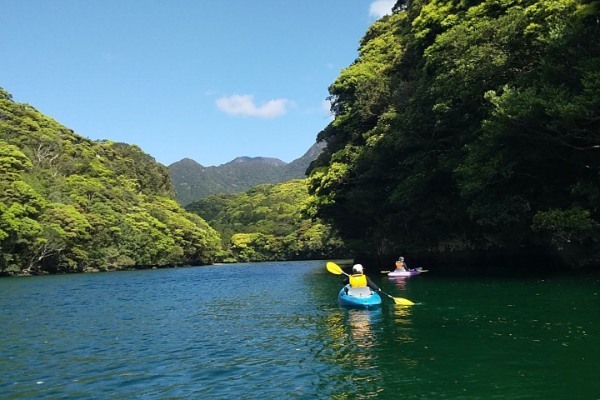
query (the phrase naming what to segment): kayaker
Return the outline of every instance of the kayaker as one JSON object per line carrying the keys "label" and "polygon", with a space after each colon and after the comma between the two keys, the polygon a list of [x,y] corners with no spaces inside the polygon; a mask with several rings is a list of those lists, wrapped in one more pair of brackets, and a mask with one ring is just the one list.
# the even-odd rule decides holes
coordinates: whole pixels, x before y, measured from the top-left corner
{"label": "kayaker", "polygon": [[399,257],[395,264],[396,268],[395,272],[404,272],[409,271],[409,270],[404,260],[404,257]]}
{"label": "kayaker", "polygon": [[380,292],[381,290],[370,278],[363,273],[363,266],[360,264],[355,264],[352,269],[353,274],[345,278],[344,282],[343,280],[344,285],[348,284],[352,287],[364,287],[368,286],[374,291]]}

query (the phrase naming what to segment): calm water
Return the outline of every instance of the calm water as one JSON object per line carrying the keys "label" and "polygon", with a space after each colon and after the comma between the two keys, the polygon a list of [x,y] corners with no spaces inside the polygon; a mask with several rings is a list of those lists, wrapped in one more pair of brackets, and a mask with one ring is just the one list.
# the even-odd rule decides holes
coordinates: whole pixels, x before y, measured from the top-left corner
{"label": "calm water", "polygon": [[326,272],[323,262],[286,262],[61,276],[0,279],[0,399],[490,399],[600,399],[600,284],[597,278],[566,278],[511,280],[436,277],[435,271],[395,282],[376,276],[385,291],[420,303],[408,309],[397,306],[385,298],[381,311],[349,311],[340,309],[335,301],[341,278]]}

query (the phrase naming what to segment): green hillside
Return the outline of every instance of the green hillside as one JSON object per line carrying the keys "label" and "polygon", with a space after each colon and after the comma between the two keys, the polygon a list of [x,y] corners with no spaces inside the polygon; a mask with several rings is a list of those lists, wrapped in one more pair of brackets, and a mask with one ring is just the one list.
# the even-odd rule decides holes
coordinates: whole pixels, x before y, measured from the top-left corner
{"label": "green hillside", "polygon": [[286,164],[282,161],[277,159],[240,157],[228,163],[218,166],[205,167],[190,159],[183,159],[169,166],[172,181],[174,185],[178,202],[184,206],[212,194],[225,194],[241,192],[259,184],[268,183],[275,183],[280,181],[280,169]]}
{"label": "green hillside", "polygon": [[6,91],[0,89],[0,274],[72,272],[170,265],[211,263],[219,253],[220,239],[217,233],[200,218],[182,209],[175,201],[168,170],[135,146],[107,141],[91,141],[76,134],[28,105],[14,102]]}
{"label": "green hillside", "polygon": [[186,209],[199,215],[219,232],[230,258],[237,261],[253,261],[335,258],[346,257],[348,253],[343,242],[331,227],[318,219],[312,220],[305,213],[309,198],[306,179],[299,179],[277,184],[267,184],[259,185],[243,193],[235,194],[213,195],[188,205]]}
{"label": "green hillside", "polygon": [[205,167],[191,159],[184,159],[170,165],[169,169],[176,194],[177,201],[184,206],[213,194],[224,194],[239,193],[261,184],[270,184],[279,183],[294,179],[305,178],[305,173],[311,162],[316,159],[324,147],[324,143],[315,143],[303,156],[289,163],[284,162],[276,158],[260,157],[238,157],[230,162],[217,166]]}
{"label": "green hillside", "polygon": [[587,0],[505,0],[463,1],[414,0],[397,2],[393,13],[372,25],[361,40],[358,59],[339,76],[329,88],[335,119],[317,137],[327,142],[327,149],[313,166],[309,178],[315,214],[333,223],[345,239],[357,244],[356,249],[386,261],[398,254],[409,254],[439,266],[475,264],[482,267],[495,262],[499,268],[513,267],[574,268],[600,266],[600,57],[600,2]]}

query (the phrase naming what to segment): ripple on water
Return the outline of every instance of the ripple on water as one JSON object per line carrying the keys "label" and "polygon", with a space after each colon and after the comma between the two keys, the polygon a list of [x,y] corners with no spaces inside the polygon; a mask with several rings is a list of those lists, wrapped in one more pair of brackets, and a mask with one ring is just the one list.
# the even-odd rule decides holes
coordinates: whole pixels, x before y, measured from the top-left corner
{"label": "ripple on water", "polygon": [[[422,301],[411,308],[399,308],[389,303],[372,312],[341,310],[335,302],[340,281],[328,274],[319,263],[266,264],[246,265],[0,280],[0,319],[3,341],[0,350],[0,399],[85,399],[90,398],[209,399],[330,399],[375,398],[380,399],[465,398],[592,398],[595,366],[598,358],[598,322],[588,317],[599,309],[599,295],[586,296],[590,288],[575,286],[570,296],[580,296],[578,307],[553,303],[557,287],[548,283],[510,286],[474,281],[460,282],[423,279],[407,281],[401,289],[383,287],[393,295],[406,290],[406,297]],[[510,291],[510,300],[497,295],[501,286],[506,298]]]}

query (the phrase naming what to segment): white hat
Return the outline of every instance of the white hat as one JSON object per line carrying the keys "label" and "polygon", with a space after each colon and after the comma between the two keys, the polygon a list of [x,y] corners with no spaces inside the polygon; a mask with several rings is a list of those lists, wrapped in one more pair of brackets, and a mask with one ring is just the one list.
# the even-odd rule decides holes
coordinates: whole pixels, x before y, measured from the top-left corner
{"label": "white hat", "polygon": [[363,266],[360,264],[355,264],[352,269],[353,269],[353,272],[362,273],[363,271]]}

